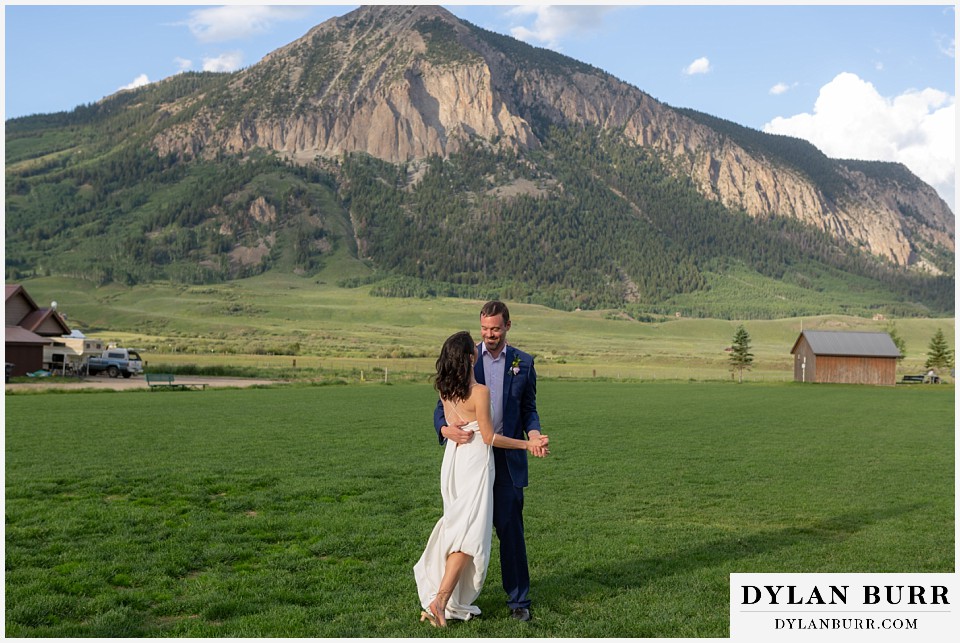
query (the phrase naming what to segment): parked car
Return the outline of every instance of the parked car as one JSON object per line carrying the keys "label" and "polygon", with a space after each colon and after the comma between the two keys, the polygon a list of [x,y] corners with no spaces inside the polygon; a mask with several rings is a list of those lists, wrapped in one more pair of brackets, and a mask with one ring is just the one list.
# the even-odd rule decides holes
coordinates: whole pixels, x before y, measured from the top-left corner
{"label": "parked car", "polygon": [[139,354],[136,350],[124,348],[111,348],[104,351],[101,356],[88,358],[84,368],[88,374],[93,375],[104,373],[113,378],[121,375],[126,378],[143,373],[143,362]]}

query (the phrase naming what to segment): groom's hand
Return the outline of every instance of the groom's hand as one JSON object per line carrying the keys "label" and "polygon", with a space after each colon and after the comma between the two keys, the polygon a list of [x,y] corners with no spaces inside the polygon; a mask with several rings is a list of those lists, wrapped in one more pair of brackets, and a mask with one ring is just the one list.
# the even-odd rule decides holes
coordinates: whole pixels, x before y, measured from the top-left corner
{"label": "groom's hand", "polygon": [[541,458],[546,457],[549,453],[548,442],[549,444],[549,439],[546,435],[542,435],[539,431],[535,430],[528,431],[528,437],[532,438],[535,437],[540,439],[540,446],[535,447],[531,450],[531,454]]}
{"label": "groom's hand", "polygon": [[462,430],[462,428],[467,422],[459,422],[441,427],[441,436],[458,444],[464,444],[470,441],[472,436],[472,432]]}

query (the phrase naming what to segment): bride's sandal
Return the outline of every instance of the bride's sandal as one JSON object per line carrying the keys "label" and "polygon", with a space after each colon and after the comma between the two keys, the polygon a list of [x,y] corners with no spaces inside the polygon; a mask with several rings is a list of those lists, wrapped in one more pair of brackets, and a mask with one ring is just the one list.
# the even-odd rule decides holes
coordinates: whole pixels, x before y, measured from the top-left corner
{"label": "bride's sandal", "polygon": [[445,606],[448,599],[449,601],[450,592],[438,592],[434,599],[430,604],[427,611],[421,613],[421,622],[425,619],[429,620],[434,627],[447,627],[445,615]]}

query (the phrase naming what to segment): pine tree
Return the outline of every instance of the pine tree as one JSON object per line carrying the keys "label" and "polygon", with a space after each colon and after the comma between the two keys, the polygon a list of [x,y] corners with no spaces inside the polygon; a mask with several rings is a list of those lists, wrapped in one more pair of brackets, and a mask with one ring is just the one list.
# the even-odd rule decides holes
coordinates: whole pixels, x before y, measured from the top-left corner
{"label": "pine tree", "polygon": [[949,349],[942,329],[938,328],[928,347],[927,358],[924,368],[933,369],[938,372],[942,369],[951,369],[954,365],[954,351]]}
{"label": "pine tree", "polygon": [[744,369],[750,370],[753,360],[753,355],[750,351],[750,337],[743,325],[739,325],[735,333],[731,349],[730,362],[732,372],[739,371],[739,382],[742,383]]}
{"label": "pine tree", "polygon": [[891,322],[886,326],[885,330],[888,334],[900,353],[901,354],[897,357],[898,363],[902,363],[902,362],[906,355],[906,344],[902,337],[899,334],[894,323]]}

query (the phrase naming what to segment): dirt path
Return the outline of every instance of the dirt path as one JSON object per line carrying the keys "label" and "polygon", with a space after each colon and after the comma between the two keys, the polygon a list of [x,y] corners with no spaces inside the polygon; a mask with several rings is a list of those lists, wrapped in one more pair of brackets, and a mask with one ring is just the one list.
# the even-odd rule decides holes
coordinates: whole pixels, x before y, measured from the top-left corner
{"label": "dirt path", "polygon": [[[59,389],[67,390],[96,389],[125,390],[142,389],[149,388],[143,376],[126,379],[120,377],[116,378],[110,378],[106,376],[91,376],[80,379],[74,378],[52,377],[44,378],[28,383],[14,383],[4,385],[7,391]],[[260,385],[277,384],[276,380],[239,378],[190,376],[175,376],[175,382],[187,385],[196,384],[204,384],[212,388],[243,388]]]}

